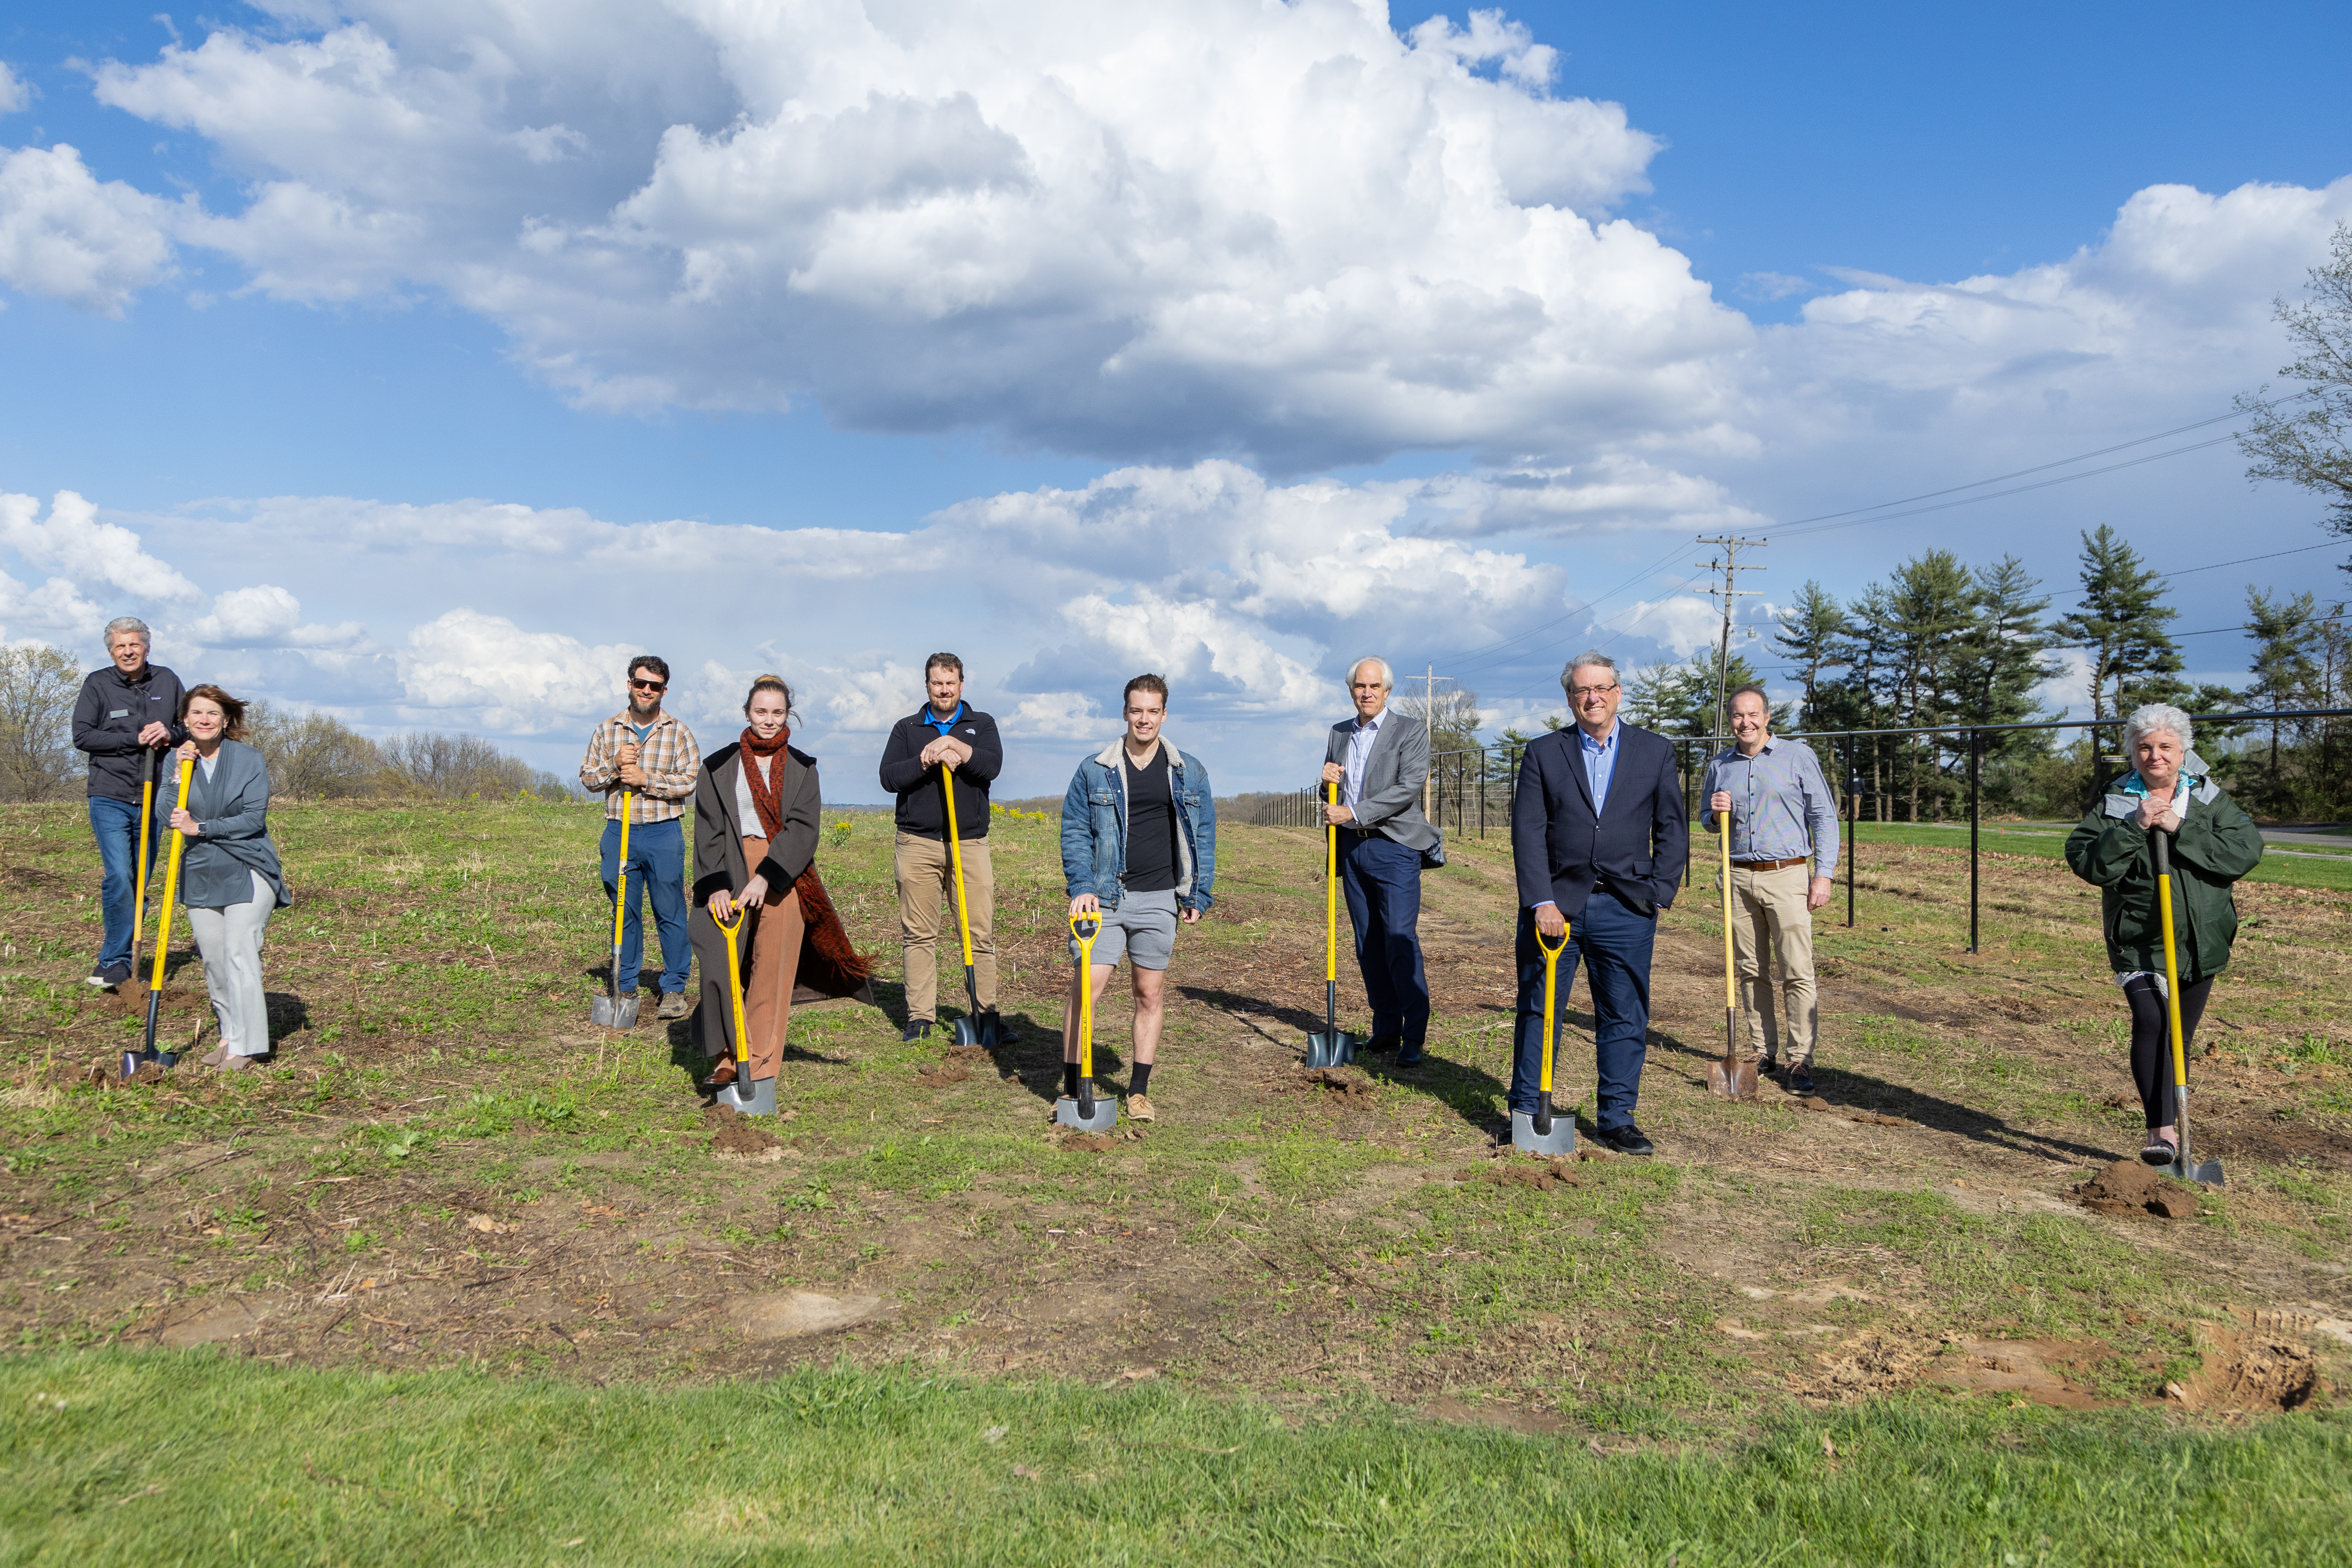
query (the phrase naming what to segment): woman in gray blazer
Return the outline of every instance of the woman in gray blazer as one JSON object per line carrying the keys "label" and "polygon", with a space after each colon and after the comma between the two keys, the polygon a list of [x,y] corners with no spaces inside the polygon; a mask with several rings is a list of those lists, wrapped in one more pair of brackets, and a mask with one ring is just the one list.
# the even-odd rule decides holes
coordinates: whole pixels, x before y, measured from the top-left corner
{"label": "woman in gray blazer", "polygon": [[178,884],[200,954],[222,1041],[201,1060],[224,1070],[248,1070],[271,1050],[260,958],[266,927],[274,910],[290,905],[276,849],[267,832],[268,775],[262,753],[242,742],[246,706],[216,686],[203,683],[187,690],[180,721],[191,738],[177,753],[194,763],[185,808],[174,807],[168,825],[185,838]]}

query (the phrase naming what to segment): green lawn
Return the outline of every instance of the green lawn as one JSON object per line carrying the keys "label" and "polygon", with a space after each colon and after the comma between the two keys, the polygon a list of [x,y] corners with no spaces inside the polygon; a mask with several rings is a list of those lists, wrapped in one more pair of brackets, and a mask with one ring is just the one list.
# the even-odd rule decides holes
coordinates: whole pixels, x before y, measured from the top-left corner
{"label": "green lawn", "polygon": [[1010,1385],[881,1371],[807,1368],[765,1382],[691,1389],[598,1387],[464,1374],[282,1371],[216,1358],[113,1352],[45,1354],[0,1362],[1,1556],[23,1563],[1305,1563],[2012,1564],[2280,1568],[2340,1563],[2352,1531],[2352,1423],[2340,1413],[2218,1430],[2185,1430],[2150,1411],[2062,1417],[2041,1410],[1895,1399],[1835,1411],[1780,1410],[1738,1445],[1568,1440],[1423,1422],[1369,1401],[1295,1424],[1269,1408],[1149,1386],[1114,1392],[1051,1382]]}

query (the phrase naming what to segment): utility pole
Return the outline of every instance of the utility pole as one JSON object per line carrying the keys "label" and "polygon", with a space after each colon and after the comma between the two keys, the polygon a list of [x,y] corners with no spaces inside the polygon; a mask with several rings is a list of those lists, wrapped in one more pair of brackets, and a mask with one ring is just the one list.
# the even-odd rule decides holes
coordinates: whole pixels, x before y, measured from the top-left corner
{"label": "utility pole", "polygon": [[[1424,706],[1423,719],[1433,742],[1435,739],[1433,692],[1435,684],[1442,679],[1451,682],[1454,678],[1441,678],[1434,676],[1433,663],[1426,666],[1424,679]],[[1436,770],[1434,766],[1424,779],[1423,817],[1434,820],[1433,790]]]}
{"label": "utility pole", "polygon": [[1722,627],[1718,656],[1717,695],[1714,715],[1715,748],[1718,752],[1728,731],[1727,704],[1728,657],[1735,597],[1759,595],[1761,590],[1739,590],[1735,586],[1738,573],[1764,570],[1763,566],[1740,563],[1737,558],[1740,550],[1760,548],[1768,542],[1762,539],[1751,540],[1726,536],[1711,538],[1701,536],[1697,542],[1717,546],[1724,553],[1721,560],[1708,562],[1706,569],[1722,573],[1722,585],[1703,590],[1722,600]]}

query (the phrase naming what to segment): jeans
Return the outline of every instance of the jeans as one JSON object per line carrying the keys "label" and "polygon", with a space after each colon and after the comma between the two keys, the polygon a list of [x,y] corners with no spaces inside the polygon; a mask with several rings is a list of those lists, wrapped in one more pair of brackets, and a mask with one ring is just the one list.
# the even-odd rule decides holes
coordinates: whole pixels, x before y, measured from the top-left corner
{"label": "jeans", "polygon": [[[685,991],[691,956],[687,927],[683,830],[679,819],[629,826],[629,879],[616,987],[625,995],[638,988],[644,944],[640,889],[649,897],[665,963],[657,986],[664,994]],[[600,845],[601,873],[608,898],[616,896],[617,861],[621,823],[607,819]]]}
{"label": "jeans", "polygon": [[[126,966],[131,963],[134,931],[139,830],[141,804],[92,795],[89,800],[89,819],[102,859],[101,904],[104,935],[97,968]],[[160,896],[163,854],[168,850],[167,827],[170,805],[160,798],[152,814],[148,881]]]}
{"label": "jeans", "polygon": [[[1580,914],[1570,921],[1569,944],[1557,961],[1555,1007],[1563,1013],[1579,959],[1588,957],[1596,1022],[1597,1127],[1605,1132],[1632,1123],[1646,1055],[1650,970],[1656,930],[1656,918],[1636,914],[1602,889],[1595,889]],[[1518,974],[1517,1045],[1508,1101],[1511,1110],[1533,1113],[1540,1096],[1545,961],[1538,944],[1533,910],[1521,910],[1515,946]]]}
{"label": "jeans", "polygon": [[1417,930],[1421,894],[1421,854],[1377,832],[1366,836],[1343,827],[1340,836],[1340,878],[1354,936],[1356,956],[1372,1015],[1374,1037],[1401,1037],[1408,1047],[1419,1047],[1425,1042],[1431,1005]]}

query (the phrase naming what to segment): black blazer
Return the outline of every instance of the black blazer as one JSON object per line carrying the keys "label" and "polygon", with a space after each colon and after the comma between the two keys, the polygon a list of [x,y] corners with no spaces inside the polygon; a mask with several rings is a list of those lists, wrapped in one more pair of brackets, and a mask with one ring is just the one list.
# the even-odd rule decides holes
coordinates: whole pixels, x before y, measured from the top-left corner
{"label": "black blazer", "polygon": [[1689,854],[1685,803],[1671,742],[1620,721],[1615,761],[1604,810],[1596,816],[1578,730],[1574,725],[1534,739],[1523,752],[1513,803],[1512,841],[1519,899],[1523,909],[1551,900],[1570,919],[1579,915],[1602,876],[1647,894],[1659,910],[1671,905]]}

